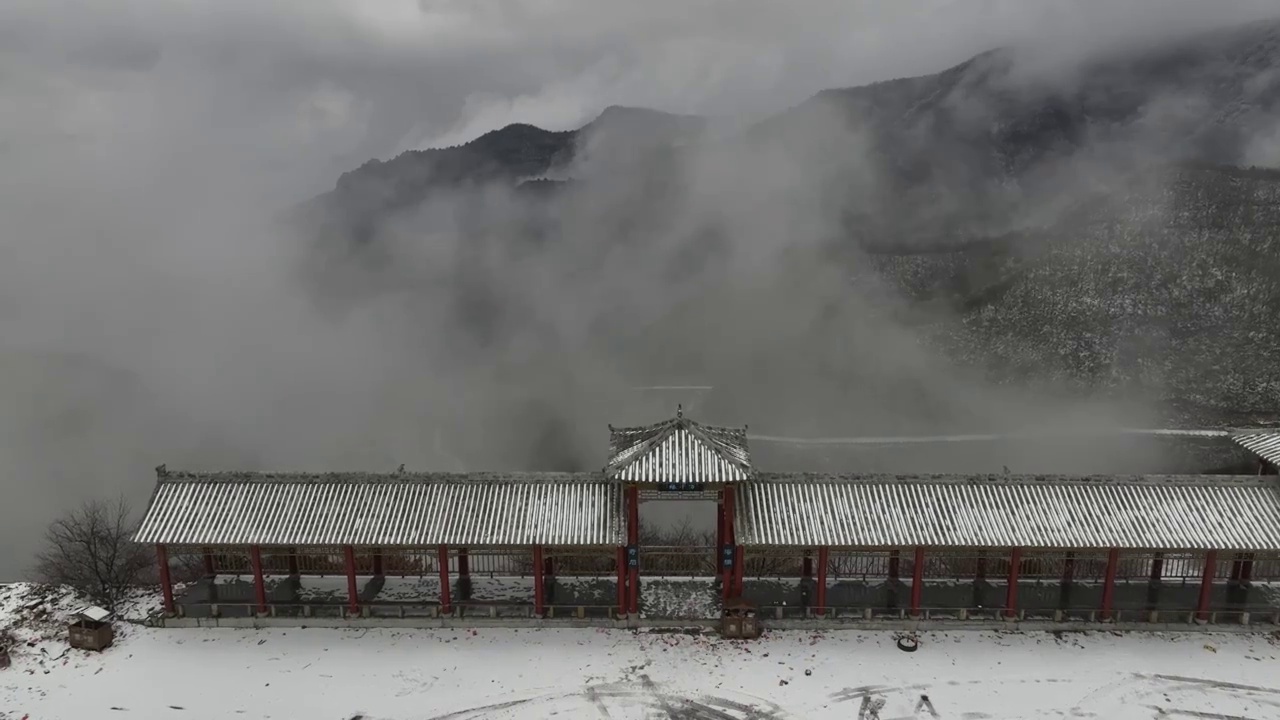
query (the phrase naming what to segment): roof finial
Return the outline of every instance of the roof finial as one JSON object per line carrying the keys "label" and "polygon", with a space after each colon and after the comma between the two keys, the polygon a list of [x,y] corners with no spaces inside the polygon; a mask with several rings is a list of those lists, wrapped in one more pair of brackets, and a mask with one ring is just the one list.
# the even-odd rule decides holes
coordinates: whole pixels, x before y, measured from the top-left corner
{"label": "roof finial", "polygon": [[158,477],[167,477],[168,473],[166,464],[161,464],[155,468]]}
{"label": "roof finial", "polygon": [[678,404],[677,411],[677,418],[682,418],[683,416],[682,408],[682,404]]}

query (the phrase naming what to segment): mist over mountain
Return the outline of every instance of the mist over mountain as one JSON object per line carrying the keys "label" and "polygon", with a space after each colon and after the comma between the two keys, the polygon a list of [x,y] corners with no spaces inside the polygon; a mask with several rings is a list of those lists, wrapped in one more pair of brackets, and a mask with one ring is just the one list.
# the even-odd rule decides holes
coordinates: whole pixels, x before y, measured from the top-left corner
{"label": "mist over mountain", "polygon": [[1269,319],[1280,316],[1280,173],[1252,168],[1280,163],[1280,22],[1265,22],[1076,57],[1047,56],[1031,48],[996,49],[938,73],[825,92],[748,127],[617,106],[579,130],[558,133],[514,124],[457,147],[411,152],[349,172],[295,217],[317,253],[308,275],[334,313],[346,311],[387,292],[405,293],[430,306],[458,343],[502,369],[539,367],[570,393],[592,393],[583,365],[639,383],[683,379],[717,386],[706,410],[730,422],[754,421],[819,434],[1003,427],[1024,423],[1146,422],[1221,426],[1266,423],[1280,418],[1280,333]]}
{"label": "mist over mountain", "polygon": [[1276,419],[1276,177],[1279,141],[1275,0],[946,3],[749,2],[539,3],[190,2],[0,4],[0,469],[10,501],[0,513],[0,580],[24,580],[45,526],[80,501],[123,494],[139,506],[153,490],[155,467],[219,470],[571,470],[601,467],[611,424],[647,423],[670,416],[678,403],[700,421],[750,426],[753,436],[826,437],[1041,431],[1044,441],[856,447],[753,441],[753,456],[764,471],[1187,472],[1248,468],[1217,439],[1177,446],[1070,436],[1136,426],[1254,425]]}
{"label": "mist over mountain", "polygon": [[[1011,183],[1018,191],[1015,201],[1053,184],[1069,159],[1099,162],[1098,154],[1125,170],[1145,162],[1175,163],[1185,161],[1244,166],[1280,164],[1280,131],[1276,116],[1280,100],[1280,21],[1259,23],[1083,58],[1042,57],[1032,48],[995,49],[936,74],[823,91],[807,101],[747,128],[743,136],[758,144],[800,150],[820,144],[824,153],[852,132],[867,139],[857,150],[894,193],[908,192],[904,205],[945,195],[949,202],[932,213],[956,212],[960,202],[980,198],[993,203]],[[346,213],[342,220],[359,222],[426,199],[433,187],[503,178],[514,182],[568,166],[585,145],[673,146],[693,141],[707,124],[699,118],[614,106],[578,131],[550,132],[526,125],[511,125],[454,148],[408,152],[386,162],[373,161],[341,178],[334,192],[322,197],[325,205]],[[833,144],[813,143],[801,130],[819,133]]]}

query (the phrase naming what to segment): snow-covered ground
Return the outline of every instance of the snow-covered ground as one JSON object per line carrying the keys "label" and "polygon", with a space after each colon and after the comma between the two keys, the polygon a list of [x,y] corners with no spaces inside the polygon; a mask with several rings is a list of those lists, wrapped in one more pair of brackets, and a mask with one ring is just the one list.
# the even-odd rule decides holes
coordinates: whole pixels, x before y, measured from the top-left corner
{"label": "snow-covered ground", "polygon": [[[1093,717],[1111,720],[1158,718],[1270,719],[1280,717],[1280,641],[1270,635],[1188,633],[1164,635],[1067,634],[925,633],[915,653],[898,650],[892,632],[772,633],[758,641],[723,641],[712,637],[613,630],[327,630],[157,629],[126,623],[119,626],[117,644],[102,654],[68,651],[53,623],[34,622],[0,589],[0,627],[17,622],[21,643],[8,670],[0,670],[0,718],[40,720],[51,718],[277,718],[395,720],[582,718],[678,718],[682,720],[868,718],[877,704],[880,719],[934,717],[920,699],[927,694],[937,717],[971,720]],[[75,598],[53,598],[49,605],[68,608]]]}

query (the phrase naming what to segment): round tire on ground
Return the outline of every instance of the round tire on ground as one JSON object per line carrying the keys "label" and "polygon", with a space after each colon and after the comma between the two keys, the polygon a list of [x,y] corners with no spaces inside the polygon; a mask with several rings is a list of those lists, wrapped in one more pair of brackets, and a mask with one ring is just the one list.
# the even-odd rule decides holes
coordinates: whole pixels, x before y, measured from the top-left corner
{"label": "round tire on ground", "polygon": [[899,649],[905,652],[915,652],[918,648],[918,642],[915,638],[907,637],[901,637],[897,639],[896,644]]}

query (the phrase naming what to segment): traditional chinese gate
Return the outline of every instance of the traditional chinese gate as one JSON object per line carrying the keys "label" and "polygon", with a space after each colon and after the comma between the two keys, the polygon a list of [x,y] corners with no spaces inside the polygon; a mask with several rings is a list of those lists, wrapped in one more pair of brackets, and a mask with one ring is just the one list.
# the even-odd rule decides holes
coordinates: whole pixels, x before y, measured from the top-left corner
{"label": "traditional chinese gate", "polygon": [[[734,485],[753,476],[746,440],[746,429],[703,426],[677,414],[676,418],[651,426],[611,429],[611,457],[605,468],[606,478],[626,485],[627,544],[619,553],[626,561],[625,578],[620,573],[620,607],[625,606],[629,614],[660,614],[664,616],[680,616],[695,612],[700,617],[719,615],[720,605],[716,598],[727,598],[741,592],[741,549],[734,544],[733,521]],[[716,504],[715,535],[688,537],[678,543],[664,542],[646,530],[643,538],[639,518],[640,503],[661,501],[706,501]],[[703,600],[689,602],[674,610],[670,607],[641,611],[640,592],[641,576],[650,591],[644,605],[653,607],[666,587],[668,598],[684,593]]]}

